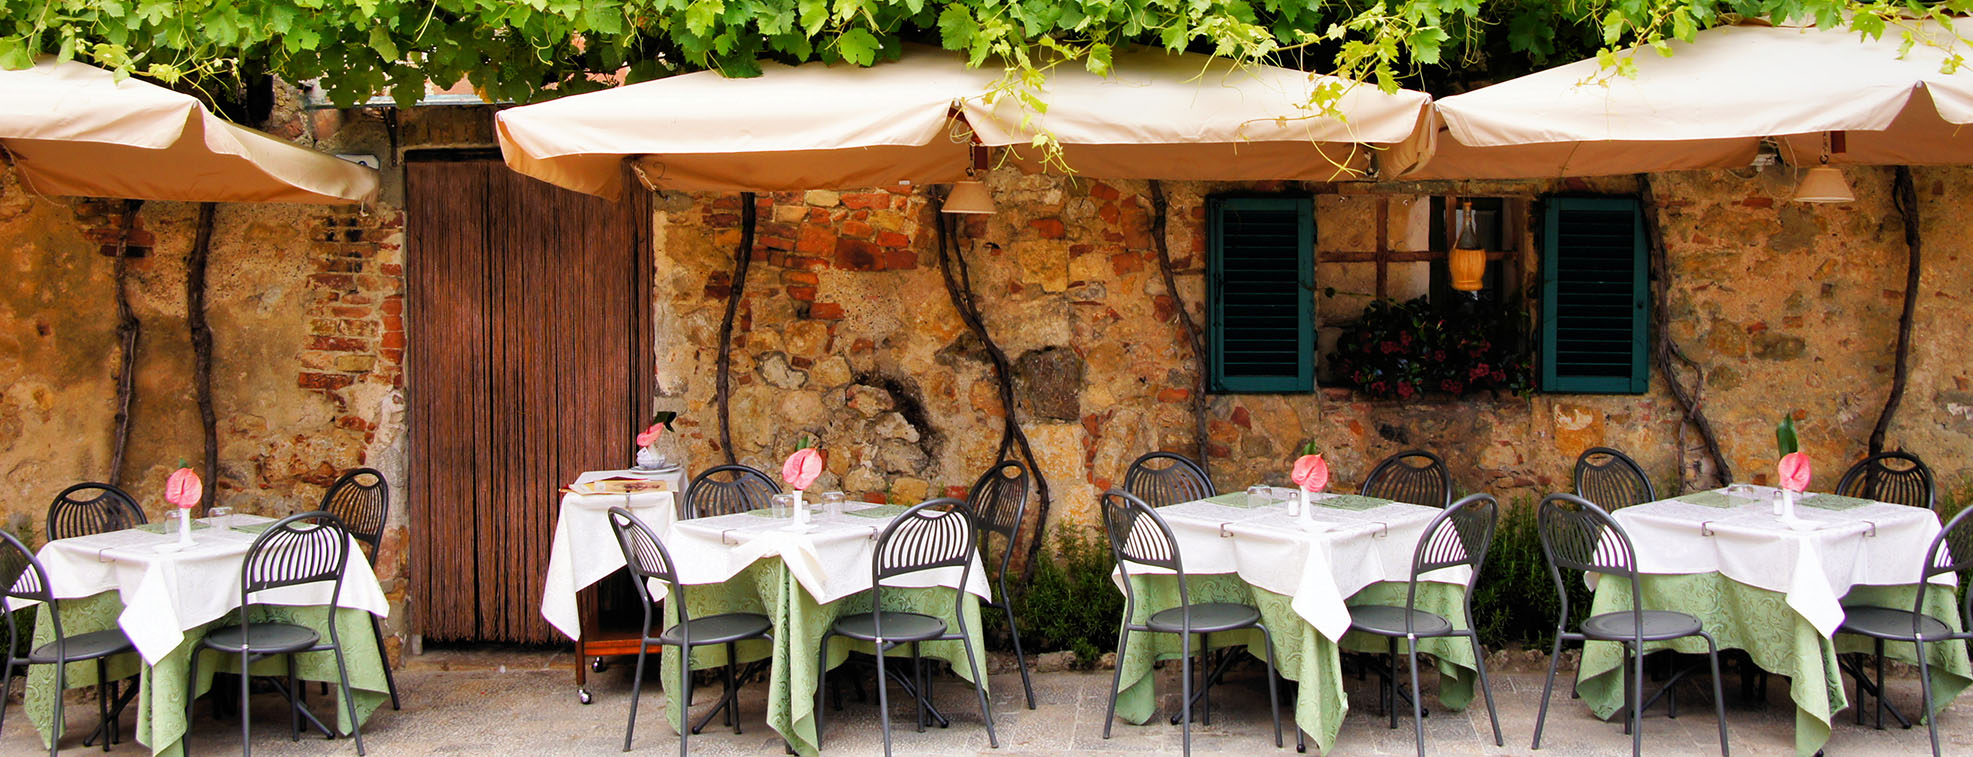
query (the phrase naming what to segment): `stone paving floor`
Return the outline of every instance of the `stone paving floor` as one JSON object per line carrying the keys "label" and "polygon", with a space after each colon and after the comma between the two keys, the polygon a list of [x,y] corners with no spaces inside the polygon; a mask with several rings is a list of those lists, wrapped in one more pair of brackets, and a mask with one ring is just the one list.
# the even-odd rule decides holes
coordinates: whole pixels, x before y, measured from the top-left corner
{"label": "stone paving floor", "polygon": [[[436,652],[417,657],[397,677],[406,704],[403,711],[380,710],[363,729],[371,755],[609,755],[620,750],[631,678],[628,664],[618,664],[590,679],[597,701],[587,707],[576,702],[569,654],[482,650]],[[1116,724],[1108,741],[1101,734],[1110,677],[1109,671],[1040,673],[1035,680],[1039,710],[1024,709],[1017,673],[991,676],[1000,750],[990,750],[972,692],[947,679],[937,690],[938,703],[953,720],[952,728],[916,733],[902,695],[894,696],[894,751],[901,755],[1179,754],[1181,737],[1176,726]],[[1443,755],[1527,754],[1542,683],[1541,670],[1498,670],[1493,682],[1506,745],[1494,747],[1483,705],[1462,714],[1435,710],[1426,719],[1427,752]],[[1201,753],[1294,754],[1292,724],[1287,727],[1284,750],[1274,751],[1259,664],[1241,665],[1215,693],[1213,724],[1195,724],[1193,748]],[[1734,755],[1792,754],[1793,713],[1783,680],[1774,680],[1765,706],[1739,702],[1734,674],[1728,672],[1728,719]],[[1645,750],[1652,755],[1717,755],[1715,719],[1701,682],[1682,696],[1678,719],[1668,719],[1661,708],[1646,713]],[[1559,756],[1621,754],[1630,748],[1620,724],[1597,721],[1563,689],[1553,699],[1541,754]],[[1377,713],[1375,677],[1346,682],[1353,703],[1333,755],[1411,754],[1415,750],[1407,715],[1395,731]],[[781,755],[780,740],[763,723],[762,685],[754,683],[742,696],[742,736],[710,728],[690,741],[694,755]],[[352,742],[315,738],[289,742],[278,695],[256,696],[254,751],[267,755],[355,754]],[[1829,755],[1928,752],[1925,728],[1877,730],[1855,726],[1847,711],[1837,718]],[[830,713],[824,753],[862,755],[882,752],[875,706],[846,695],[844,713]],[[677,738],[663,722],[663,696],[647,682],[635,745],[637,753],[676,754]],[[236,754],[239,750],[237,722],[210,719],[202,706],[190,745],[199,754]],[[1945,754],[1973,754],[1973,705],[1963,698],[1942,716],[1941,735]],[[42,749],[16,703],[8,707],[0,754],[27,755]],[[1158,689],[1167,713],[1176,706],[1176,664],[1162,671]],[[93,703],[69,706],[71,732],[86,731],[95,715]],[[1893,701],[1917,706],[1915,679],[1893,680]],[[700,688],[702,708],[716,696],[716,687]],[[141,754],[141,746],[126,742],[114,753]],[[1427,706],[1434,705],[1432,675],[1426,674]],[[92,752],[71,739],[65,752]],[[125,715],[126,735],[134,725],[134,715]]]}

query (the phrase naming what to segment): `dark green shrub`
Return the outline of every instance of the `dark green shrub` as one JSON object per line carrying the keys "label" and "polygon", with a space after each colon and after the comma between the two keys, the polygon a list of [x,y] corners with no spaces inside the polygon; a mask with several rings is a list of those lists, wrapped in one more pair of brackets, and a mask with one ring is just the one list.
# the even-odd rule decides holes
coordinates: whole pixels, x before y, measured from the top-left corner
{"label": "dark green shrub", "polygon": [[1015,615],[1022,628],[1023,651],[1034,653],[1065,650],[1075,652],[1080,666],[1093,666],[1103,653],[1113,651],[1123,609],[1123,596],[1111,578],[1114,563],[1102,535],[1086,530],[1065,528],[1055,534],[1056,559],[1042,559],[1036,567],[1031,583],[1014,604]]}
{"label": "dark green shrub", "polygon": [[[1537,504],[1524,498],[1503,505],[1494,540],[1482,572],[1472,589],[1473,615],[1482,644],[1492,650],[1517,644],[1546,651],[1551,646],[1560,603],[1540,545],[1536,524]],[[1571,627],[1585,615],[1591,596],[1579,574],[1564,573],[1564,584],[1570,592]]]}

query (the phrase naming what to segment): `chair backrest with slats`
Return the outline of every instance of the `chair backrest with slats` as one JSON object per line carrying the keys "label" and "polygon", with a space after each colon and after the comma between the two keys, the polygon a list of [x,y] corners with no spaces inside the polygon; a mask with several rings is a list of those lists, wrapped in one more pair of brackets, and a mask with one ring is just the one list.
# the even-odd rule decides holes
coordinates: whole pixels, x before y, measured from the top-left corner
{"label": "chair backrest with slats", "polygon": [[[1481,493],[1465,497],[1436,516],[1427,526],[1414,550],[1406,603],[1407,609],[1416,609],[1417,586],[1421,575],[1448,568],[1464,566],[1472,570],[1472,579],[1476,579],[1483,568],[1498,518],[1498,502],[1492,495]],[[1466,617],[1470,618],[1471,589],[1463,594],[1468,608]],[[1407,613],[1405,631],[1411,632],[1412,615]]]}
{"label": "chair backrest with slats", "polygon": [[1871,455],[1857,462],[1847,470],[1837,485],[1836,494],[1931,509],[1936,509],[1936,495],[1933,475],[1928,466],[1916,455],[1900,450]]}
{"label": "chair backrest with slats", "polygon": [[765,473],[749,466],[734,464],[717,466],[700,473],[690,484],[685,495],[682,518],[709,517],[751,511],[771,506],[773,496],[781,492],[780,487]]}
{"label": "chair backrest with slats", "polygon": [[1102,517],[1113,559],[1124,579],[1123,587],[1126,598],[1125,619],[1130,619],[1134,615],[1135,597],[1131,580],[1132,566],[1147,567],[1171,572],[1176,577],[1180,606],[1185,608],[1189,620],[1189,591],[1177,542],[1169,527],[1145,501],[1125,491],[1111,489],[1101,496]]}
{"label": "chair backrest with slats", "polygon": [[1609,447],[1593,447],[1581,453],[1576,462],[1573,475],[1576,495],[1587,499],[1608,511],[1656,500],[1655,488],[1639,465],[1623,452]]}
{"label": "chair backrest with slats", "polygon": [[1181,455],[1159,451],[1145,454],[1131,463],[1126,472],[1123,490],[1154,508],[1211,497],[1217,492],[1205,469],[1194,461]]}
{"label": "chair backrest with slats", "polygon": [[379,547],[389,512],[389,485],[381,472],[370,468],[357,468],[342,474],[330,487],[323,498],[320,509],[336,516],[347,528],[351,537],[368,545],[373,551],[365,556],[374,563],[374,551]]}
{"label": "chair backrest with slats", "polygon": [[[648,613],[649,607],[659,601],[659,597],[652,593],[650,582],[654,580],[666,583],[672,596],[684,597],[672,558],[660,539],[650,527],[633,513],[621,506],[610,507],[607,516],[625,561],[626,569],[632,577]],[[684,602],[675,602],[679,623],[689,623],[690,617]]]}
{"label": "chair backrest with slats", "polygon": [[1375,466],[1360,488],[1361,495],[1432,507],[1446,507],[1452,502],[1452,482],[1447,468],[1441,458],[1428,451],[1412,449],[1389,456]]}
{"label": "chair backrest with slats", "polygon": [[[335,515],[325,511],[314,511],[289,516],[272,524],[253,541],[246,552],[241,571],[241,590],[237,621],[242,630],[244,644],[252,646],[251,598],[253,594],[266,590],[324,582],[332,583],[328,608],[339,607],[340,592],[352,542],[349,530]],[[329,630],[333,645],[340,646],[338,624],[329,623]]]}
{"label": "chair backrest with slats", "polygon": [[[884,607],[882,596],[885,580],[902,575],[957,566],[961,570],[953,594],[953,614],[959,618],[961,634],[965,633],[962,605],[975,556],[977,529],[971,512],[964,501],[953,498],[935,498],[911,507],[891,521],[878,536],[872,561],[872,606],[879,609]],[[877,638],[883,638],[883,612],[877,612],[873,621]]]}
{"label": "chair backrest with slats", "polygon": [[1555,588],[1561,599],[1561,625],[1569,617],[1568,594],[1562,570],[1591,572],[1630,581],[1634,612],[1642,613],[1642,597],[1631,540],[1618,523],[1606,512],[1587,500],[1570,494],[1554,493],[1542,499],[1537,517],[1537,531]]}
{"label": "chair backrest with slats", "polygon": [[49,539],[61,539],[126,529],[147,523],[146,515],[129,494],[110,484],[90,482],[73,485],[59,492],[48,511],[46,532]]}
{"label": "chair backrest with slats", "polygon": [[[1937,535],[1928,549],[1920,579],[1921,584],[1928,583],[1933,576],[1944,574],[1958,574],[1973,569],[1973,506],[1961,510]],[[1973,631],[1973,589],[1960,591],[1960,619],[1964,630]],[[1925,609],[1928,592],[1918,591],[1913,612],[1915,635],[1920,617],[1925,617]],[[1964,587],[1967,583],[1963,576],[1954,583]]]}
{"label": "chair backrest with slats", "polygon": [[[1025,465],[1017,461],[1007,460],[998,463],[977,479],[968,492],[967,501],[980,531],[979,546],[988,555],[987,565],[997,565],[997,575],[1003,579],[1017,546],[1029,496],[1030,476]],[[999,560],[991,558],[992,535],[1004,537]]]}
{"label": "chair backrest with slats", "polygon": [[[10,646],[0,652],[0,666],[5,666],[15,650],[19,648],[17,642],[24,635],[33,635],[33,627],[23,627],[11,606],[14,599],[41,603],[45,606],[53,606],[55,601],[46,571],[26,545],[10,533],[0,530],[0,616],[4,616],[8,629],[7,637]],[[64,637],[59,612],[45,614],[53,622],[51,630],[59,644]],[[64,650],[58,646],[58,655]]]}

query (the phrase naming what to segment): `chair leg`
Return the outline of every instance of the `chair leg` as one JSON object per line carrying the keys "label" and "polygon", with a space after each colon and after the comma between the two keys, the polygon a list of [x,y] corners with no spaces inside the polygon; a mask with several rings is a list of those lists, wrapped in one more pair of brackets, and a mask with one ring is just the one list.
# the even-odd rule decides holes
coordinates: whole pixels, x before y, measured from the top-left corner
{"label": "chair leg", "polygon": [[1422,691],[1419,680],[1419,668],[1416,637],[1408,640],[1408,662],[1412,687],[1412,697],[1415,737],[1418,757],[1425,757],[1423,724]]}
{"label": "chair leg", "polygon": [[[350,729],[359,757],[365,754],[365,749],[360,731],[360,716],[357,712],[354,693],[349,681],[345,658],[341,646],[337,645],[331,648],[337,667],[342,698],[350,720]],[[335,622],[335,614],[332,610],[329,619],[330,624]]]}
{"label": "chair leg", "polygon": [[[829,672],[827,668],[828,651],[831,634],[825,631],[818,646],[820,650],[818,657],[816,699],[814,708],[816,725],[815,733],[817,750],[820,750],[825,731],[826,711],[824,700],[828,687]],[[838,710],[841,702],[838,700]]]}
{"label": "chair leg", "polygon": [[295,672],[295,656],[291,653],[284,656],[287,674],[287,697],[289,702],[291,733],[291,742],[299,742],[299,737],[301,716],[300,710],[305,689],[297,688],[297,678]]}
{"label": "chair leg", "polygon": [[[0,653],[0,702],[4,702],[11,691],[11,683],[15,666],[11,647],[4,653]],[[4,725],[5,707],[0,705],[0,733],[4,733]]]}
{"label": "chair leg", "polygon": [[691,671],[691,647],[687,644],[680,644],[679,684],[679,692],[671,698],[673,704],[677,707],[679,720],[678,731],[680,742],[680,757],[688,757],[687,741],[692,727],[689,708],[692,702],[693,686]]}
{"label": "chair leg", "polygon": [[925,729],[926,717],[926,700],[928,696],[925,686],[926,677],[924,662],[922,657],[921,642],[913,641],[911,645],[912,675],[913,686],[917,689],[918,696],[914,697],[916,705],[917,733],[923,733]]}
{"label": "chair leg", "polygon": [[[625,734],[623,751],[627,752],[631,750],[635,723],[638,711],[638,705],[641,692],[642,676],[645,670],[646,654],[646,645],[640,643],[636,662],[633,673],[633,683]],[[585,664],[578,659],[578,668]]]}
{"label": "chair leg", "polygon": [[1551,650],[1550,663],[1544,679],[1544,684],[1533,737],[1530,749],[1540,749],[1540,741],[1559,660],[1562,638],[1559,627]]}
{"label": "chair leg", "polygon": [[[1011,608],[1011,601],[1002,605],[1006,618],[1017,660],[1017,664],[1022,680],[1028,710],[1036,710],[1036,702],[1028,668],[1022,648],[1020,637]],[[1007,596],[1003,588],[1003,599]]]}
{"label": "chair leg", "polygon": [[1389,728],[1393,729],[1397,727],[1398,679],[1398,647],[1396,637],[1387,637],[1388,657],[1390,667],[1388,679],[1389,685],[1389,692],[1386,699],[1386,709],[1389,720]]}
{"label": "chair leg", "polygon": [[[1210,725],[1211,719],[1210,695],[1212,686],[1211,674],[1212,668],[1210,638],[1210,634],[1200,634],[1200,643],[1194,668],[1199,677],[1198,691],[1200,710],[1199,722],[1205,725]],[[1188,700],[1185,704],[1189,706],[1193,703]]]}
{"label": "chair leg", "polygon": [[[66,689],[66,661],[58,658],[56,662],[56,680],[54,700],[54,715],[52,732],[50,736],[50,757],[57,757],[60,742],[65,730],[65,717],[63,703],[63,693]],[[25,692],[22,699],[25,704]]]}
{"label": "chair leg", "polygon": [[1885,653],[1885,639],[1877,638],[1875,642],[1876,685],[1878,689],[1876,700],[1876,730],[1884,730],[1883,718],[1886,705],[1885,700],[1886,689],[1887,689],[1884,669]]}
{"label": "chair leg", "polygon": [[726,693],[726,709],[728,721],[732,727],[734,735],[742,735],[742,729],[737,711],[738,705],[738,689],[739,682],[736,677],[737,645],[733,642],[728,642],[726,646],[727,660],[725,675]]}
{"label": "chair leg", "polygon": [[886,668],[886,652],[882,640],[875,643],[877,673],[876,684],[880,708],[880,722],[883,733],[884,747],[884,753],[887,757],[891,756],[891,740],[887,690],[889,689]]}
{"label": "chair leg", "polygon": [[1717,645],[1714,639],[1703,631],[1700,636],[1707,641],[1709,647],[1708,658],[1713,680],[1713,694],[1719,731],[1722,757],[1726,757],[1729,753],[1726,719]]}
{"label": "chair leg", "polygon": [[[1496,746],[1504,746],[1504,741],[1493,699],[1484,661],[1485,655],[1475,632],[1468,636],[1471,643],[1475,657],[1478,682],[1488,709],[1491,724],[1495,737]],[[1471,625],[1469,621],[1469,630]]]}
{"label": "chair leg", "polygon": [[238,677],[240,682],[239,702],[243,757],[250,757],[250,743],[249,704],[251,675],[249,675],[251,655],[243,650],[240,654],[240,673]]}
{"label": "chair leg", "polygon": [[380,622],[376,615],[371,615],[370,620],[379,655],[381,659],[388,692],[390,696],[392,709],[401,710],[398,691],[395,684],[389,657],[381,632]]}
{"label": "chair leg", "polygon": [[1129,628],[1120,630],[1113,674],[1113,684],[1111,689],[1103,727],[1102,736],[1106,740],[1110,738],[1114,716],[1115,706],[1126,656]]}
{"label": "chair leg", "polygon": [[1184,756],[1189,757],[1190,751],[1190,736],[1193,663],[1191,646],[1192,636],[1188,629],[1181,632],[1181,693],[1180,706],[1182,730],[1182,748]]}
{"label": "chair leg", "polygon": [[[1939,757],[1940,751],[1936,724],[1938,713],[1933,711],[1933,700],[1930,683],[1929,666],[1923,641],[1916,641],[1914,647],[1921,679],[1922,715],[1927,723],[1933,756]],[[1958,643],[1956,640],[1949,643]]]}
{"label": "chair leg", "polygon": [[110,723],[109,716],[109,701],[110,697],[105,664],[105,658],[99,657],[95,661],[97,677],[99,721],[103,730],[103,741],[101,747],[104,752],[110,751],[110,743],[111,739],[108,727]]}
{"label": "chair leg", "polygon": [[[968,660],[989,738],[991,748],[999,748],[990,703],[986,694],[986,680],[984,672],[980,667],[974,654],[970,636],[964,633],[962,625],[961,643],[967,652]],[[929,698],[929,687],[926,694]]]}
{"label": "chair leg", "polygon": [[[199,661],[202,651],[199,644],[195,643],[190,648],[188,667],[188,677],[185,692],[185,711],[186,721],[188,725],[193,722],[193,711],[196,700],[196,683],[198,679]],[[181,754],[190,755],[189,740],[181,739]]]}
{"label": "chair leg", "polygon": [[1263,634],[1266,655],[1268,690],[1270,701],[1270,709],[1273,721],[1275,745],[1279,750],[1283,745],[1277,686],[1278,672],[1273,648],[1274,644],[1271,634],[1265,626],[1257,624],[1256,626]]}
{"label": "chair leg", "polygon": [[1630,682],[1631,709],[1633,745],[1633,757],[1641,757],[1641,722],[1642,716],[1644,675],[1643,671],[1644,651],[1640,646],[1633,651],[1632,666],[1634,674]]}

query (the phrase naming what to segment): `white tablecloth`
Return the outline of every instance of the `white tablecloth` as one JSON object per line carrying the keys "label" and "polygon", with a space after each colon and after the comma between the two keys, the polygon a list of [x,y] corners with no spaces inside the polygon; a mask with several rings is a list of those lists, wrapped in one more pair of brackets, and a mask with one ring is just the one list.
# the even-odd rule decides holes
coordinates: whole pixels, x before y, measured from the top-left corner
{"label": "white tablecloth", "polygon": [[[779,557],[803,588],[821,605],[870,589],[872,585],[872,562],[877,535],[891,522],[891,517],[867,517],[851,514],[863,506],[858,502],[843,514],[827,515],[815,506],[810,531],[800,532],[785,529],[790,521],[743,513],[674,522],[665,536],[666,547],[679,567],[681,583],[690,585],[723,583],[760,558]],[[927,588],[959,585],[958,567],[902,575],[886,580],[886,586]],[[990,599],[990,589],[976,549],[965,589],[983,599]],[[653,592],[661,596],[669,587],[653,585]]]}
{"label": "white tablecloth", "polygon": [[[671,491],[630,494],[585,495],[569,493],[562,496],[546,574],[541,611],[546,620],[571,639],[580,639],[582,629],[577,600],[578,592],[626,566],[622,553],[606,517],[610,507],[623,506],[661,535],[676,517],[675,496],[683,495],[684,477],[682,470],[650,477],[668,482]],[[572,485],[619,477],[645,477],[628,471],[593,471],[582,473]]]}
{"label": "white tablecloth", "polygon": [[[1443,509],[1394,502],[1364,510],[1325,507],[1316,501],[1306,524],[1288,515],[1285,502],[1246,508],[1196,501],[1159,508],[1158,512],[1174,533],[1187,574],[1233,573],[1252,586],[1291,597],[1294,610],[1329,640],[1341,639],[1351,625],[1346,599],[1378,581],[1408,581],[1414,549],[1425,528]],[[1470,581],[1471,571],[1463,567],[1431,572],[1421,578],[1463,585]]]}
{"label": "white tablecloth", "polygon": [[[259,534],[215,528],[195,530],[191,549],[159,553],[156,546],[177,544],[177,532],[157,534],[135,529],[57,540],[45,544],[36,555],[50,574],[51,590],[58,599],[89,597],[110,590],[118,591],[124,608],[117,621],[146,662],[153,665],[183,642],[186,631],[218,619],[239,607],[241,573],[246,551]],[[337,606],[364,610],[383,618],[389,614],[388,602],[367,561],[353,541]],[[325,582],[262,591],[250,597],[252,603],[292,606],[327,606],[333,586]],[[266,523],[269,519],[243,515],[232,517],[235,524]]]}
{"label": "white tablecloth", "polygon": [[1832,636],[1845,617],[1840,599],[1858,585],[1900,585],[1917,583],[1923,554],[1942,527],[1936,515],[1927,509],[1875,502],[1840,511],[1797,505],[1796,517],[1819,524],[1814,531],[1794,531],[1775,515],[1764,491],[1758,499],[1733,498],[1735,507],[1715,507],[1670,499],[1623,508],[1612,514],[1632,540],[1641,574],[1683,574],[1717,572],[1735,581],[1784,594],[1789,604],[1825,636]]}

